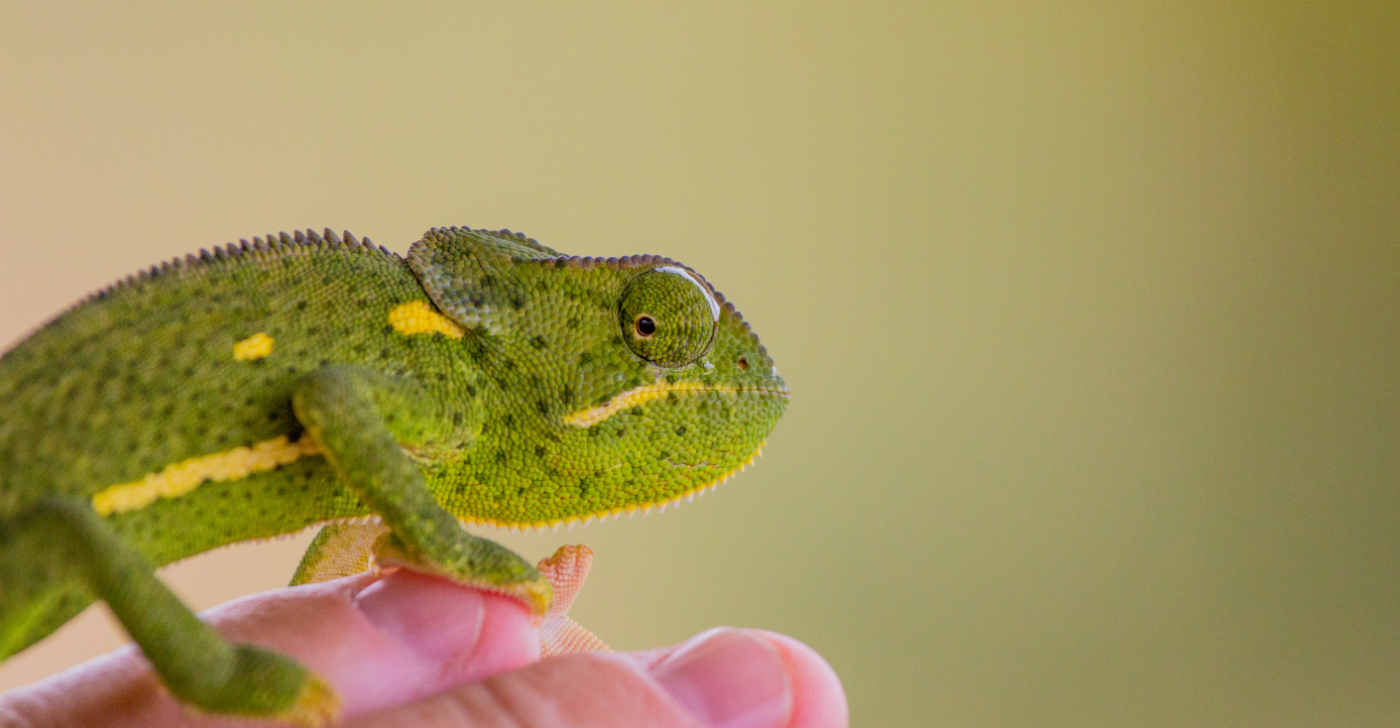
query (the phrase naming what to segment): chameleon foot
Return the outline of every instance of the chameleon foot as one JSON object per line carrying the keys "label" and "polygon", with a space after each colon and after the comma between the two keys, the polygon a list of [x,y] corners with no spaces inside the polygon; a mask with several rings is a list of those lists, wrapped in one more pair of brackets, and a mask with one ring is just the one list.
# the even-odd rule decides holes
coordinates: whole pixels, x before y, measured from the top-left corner
{"label": "chameleon foot", "polygon": [[335,690],[314,674],[309,674],[291,708],[274,716],[275,720],[309,728],[320,728],[338,722],[340,710],[340,700]]}
{"label": "chameleon foot", "polygon": [[543,619],[553,599],[553,591],[549,581],[515,554],[491,541],[471,536],[463,532],[462,537],[468,541],[464,545],[475,553],[440,559],[428,559],[418,550],[405,544],[391,531],[377,538],[373,552],[374,566],[379,569],[399,567],[514,598],[522,602],[538,621]]}

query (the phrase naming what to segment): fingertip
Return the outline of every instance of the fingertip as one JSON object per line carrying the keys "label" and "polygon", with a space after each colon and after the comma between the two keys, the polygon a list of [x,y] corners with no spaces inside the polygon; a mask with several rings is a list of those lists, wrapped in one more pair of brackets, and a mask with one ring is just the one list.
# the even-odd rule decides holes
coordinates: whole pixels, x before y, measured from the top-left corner
{"label": "fingertip", "polygon": [[789,636],[764,630],[749,630],[754,634],[765,640],[780,654],[787,669],[793,690],[793,714],[788,728],[846,728],[849,724],[849,709],[843,686],[836,672],[824,658],[809,646]]}
{"label": "fingertip", "polygon": [[442,664],[441,674],[450,682],[474,680],[531,663],[539,658],[539,640],[531,617],[526,608],[515,599],[463,586],[438,578],[401,569],[389,574],[363,590],[355,597],[354,604],[378,630],[427,662]]}
{"label": "fingertip", "polygon": [[459,659],[470,660],[473,665],[490,666],[490,671],[464,678],[477,679],[491,673],[516,669],[540,660],[540,642],[534,616],[519,600],[499,594],[479,591],[483,599],[483,620],[479,638],[473,650]]}

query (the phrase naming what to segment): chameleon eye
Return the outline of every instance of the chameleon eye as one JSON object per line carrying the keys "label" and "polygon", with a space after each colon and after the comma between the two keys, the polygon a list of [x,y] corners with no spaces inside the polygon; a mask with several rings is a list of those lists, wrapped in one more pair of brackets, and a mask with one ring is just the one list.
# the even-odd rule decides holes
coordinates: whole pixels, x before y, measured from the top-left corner
{"label": "chameleon eye", "polygon": [[632,351],[642,358],[664,367],[680,367],[695,361],[709,349],[714,339],[720,309],[708,288],[686,269],[668,266],[654,269],[641,274],[629,283],[620,300],[620,318],[625,339]]}

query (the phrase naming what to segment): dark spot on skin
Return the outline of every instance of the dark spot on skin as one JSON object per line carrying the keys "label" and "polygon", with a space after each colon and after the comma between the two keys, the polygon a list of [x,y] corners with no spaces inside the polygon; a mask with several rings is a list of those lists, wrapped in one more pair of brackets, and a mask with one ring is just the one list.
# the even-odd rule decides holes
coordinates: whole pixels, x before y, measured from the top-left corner
{"label": "dark spot on skin", "polygon": [[684,436],[688,429],[684,426],[680,426],[675,431],[678,436]]}
{"label": "dark spot on skin", "polygon": [[544,399],[537,401],[537,409],[541,415],[549,415],[549,407],[547,402]]}
{"label": "dark spot on skin", "polygon": [[498,463],[504,463],[508,458],[506,451],[503,449],[498,449],[495,453],[495,461]]}
{"label": "dark spot on skin", "polygon": [[543,458],[546,453],[546,449],[541,445],[537,445],[534,452],[537,458]]}
{"label": "dark spot on skin", "polygon": [[600,430],[597,426],[588,428],[588,433],[589,437],[596,437],[600,434]]}
{"label": "dark spot on skin", "polygon": [[320,367],[324,367],[329,364],[329,360],[327,359],[321,359],[318,363]]}
{"label": "dark spot on skin", "polygon": [[572,404],[574,392],[571,385],[565,385],[562,389],[561,400],[566,404]]}
{"label": "dark spot on skin", "polygon": [[584,352],[579,355],[578,360],[579,365],[586,365],[592,362],[593,358],[592,354],[588,352]]}
{"label": "dark spot on skin", "polygon": [[301,300],[297,303],[296,307],[298,311],[304,311],[308,306],[307,300]]}
{"label": "dark spot on skin", "polygon": [[517,366],[516,362],[512,359],[505,359],[502,363],[503,368],[509,371],[514,371]]}
{"label": "dark spot on skin", "polygon": [[673,391],[667,393],[666,398],[668,402],[675,402],[679,399],[676,393]]}
{"label": "dark spot on skin", "polygon": [[382,333],[387,334],[392,334],[394,330],[392,326],[386,324],[382,329]]}
{"label": "dark spot on skin", "polygon": [[747,370],[749,366],[748,362],[746,358],[741,356],[738,359],[736,363],[737,367],[741,370]]}
{"label": "dark spot on skin", "polygon": [[618,438],[625,437],[627,431],[626,428],[619,428],[617,431]]}
{"label": "dark spot on skin", "polygon": [[538,350],[541,350],[548,347],[548,342],[540,335],[536,335],[530,339],[531,345]]}
{"label": "dark spot on skin", "polygon": [[508,413],[503,416],[502,421],[503,425],[507,428],[513,427],[514,423],[514,418],[513,414]]}
{"label": "dark spot on skin", "polygon": [[390,358],[390,351],[386,348],[382,348],[379,353],[379,358],[382,360],[386,360]]}
{"label": "dark spot on skin", "polygon": [[453,421],[455,425],[461,425],[464,420],[464,414],[459,411],[453,413]]}
{"label": "dark spot on skin", "polygon": [[437,372],[436,377],[438,381],[445,381],[447,376],[443,373],[438,373]]}
{"label": "dark spot on skin", "polygon": [[525,303],[523,299],[518,297],[511,297],[511,304],[515,310],[519,311],[524,308]]}
{"label": "dark spot on skin", "polygon": [[468,398],[474,398],[476,395],[476,390],[474,386],[470,385],[465,385],[465,391]]}

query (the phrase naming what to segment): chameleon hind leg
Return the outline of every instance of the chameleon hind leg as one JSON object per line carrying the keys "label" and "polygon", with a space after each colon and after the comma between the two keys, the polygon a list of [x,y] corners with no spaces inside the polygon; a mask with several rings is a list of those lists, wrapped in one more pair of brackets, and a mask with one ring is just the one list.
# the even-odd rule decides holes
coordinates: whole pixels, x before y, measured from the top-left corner
{"label": "chameleon hind leg", "polygon": [[431,494],[417,465],[404,452],[401,444],[422,444],[447,431],[440,405],[415,384],[356,366],[327,366],[304,377],[293,395],[293,408],[300,422],[344,480],[389,530],[373,548],[379,564],[399,566],[515,597],[540,617],[546,612],[553,596],[549,582],[521,557],[494,542],[468,534],[457,521]]}
{"label": "chameleon hind leg", "polygon": [[[339,701],[333,690],[315,675],[289,658],[252,646],[227,644],[208,626],[199,620],[155,575],[151,563],[122,540],[85,502],[53,496],[41,500],[0,524],[0,545],[9,564],[24,564],[31,574],[47,573],[63,581],[78,582],[95,597],[103,599],[153,665],[163,684],[182,702],[212,713],[271,718],[316,727],[332,721],[338,716]],[[0,585],[0,589],[10,592],[10,585]]]}

